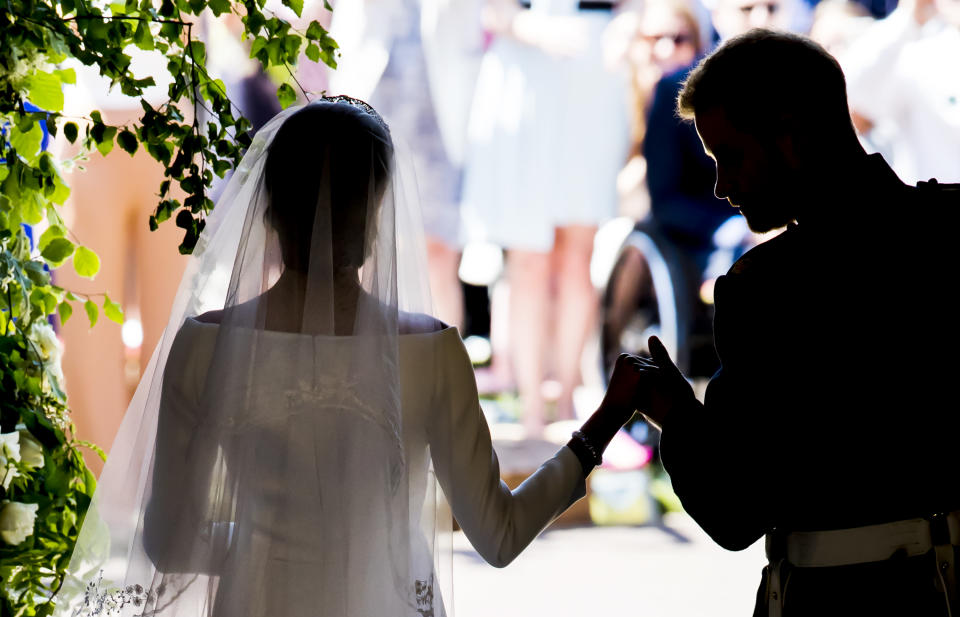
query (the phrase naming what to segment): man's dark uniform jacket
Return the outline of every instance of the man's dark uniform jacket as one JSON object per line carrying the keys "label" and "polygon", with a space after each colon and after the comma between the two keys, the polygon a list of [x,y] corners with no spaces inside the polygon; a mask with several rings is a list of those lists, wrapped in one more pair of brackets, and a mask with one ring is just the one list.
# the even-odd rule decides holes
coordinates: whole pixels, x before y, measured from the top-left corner
{"label": "man's dark uniform jacket", "polygon": [[[960,203],[941,192],[903,185],[878,155],[863,164],[851,167],[848,183],[825,195],[783,233],[751,250],[715,283],[715,343],[722,367],[710,382],[703,406],[691,399],[673,411],[664,424],[661,442],[662,459],[685,509],[722,547],[741,550],[775,528],[782,531],[839,529],[960,510],[960,416],[957,403],[960,316],[952,299],[960,289],[957,233]],[[854,566],[793,570],[784,590],[786,615],[943,615],[944,598],[935,588],[933,556]],[[762,587],[758,594],[758,615],[764,613]]]}

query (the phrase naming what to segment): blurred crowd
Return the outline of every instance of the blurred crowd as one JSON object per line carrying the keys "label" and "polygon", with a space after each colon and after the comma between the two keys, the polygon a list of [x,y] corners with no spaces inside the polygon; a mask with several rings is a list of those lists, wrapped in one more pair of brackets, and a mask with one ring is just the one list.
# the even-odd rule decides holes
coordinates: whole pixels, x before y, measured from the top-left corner
{"label": "blurred crowd", "polygon": [[[688,69],[720,42],[757,26],[806,33],[836,56],[847,77],[852,119],[869,151],[881,152],[906,183],[937,177],[942,182],[960,182],[960,0],[707,0],[382,0],[336,0],[332,17],[319,0],[308,0],[299,19],[278,3],[270,9],[300,27],[315,18],[328,25],[342,52],[336,72],[304,57],[292,73],[265,74],[251,59],[234,15],[203,22],[211,73],[223,77],[231,97],[257,127],[280,110],[273,93],[283,80],[312,93],[346,94],[369,101],[387,120],[395,140],[412,156],[420,193],[436,315],[465,334],[482,334],[491,344],[487,354],[481,344],[469,348],[491,366],[478,374],[481,390],[517,390],[522,406],[520,419],[527,435],[539,436],[549,421],[574,418],[574,394],[583,381],[584,349],[602,319],[614,324],[628,317],[600,303],[612,266],[597,267],[598,254],[615,252],[625,234],[602,234],[612,220],[627,231],[635,224],[652,231],[706,280],[717,274],[712,258],[719,244],[748,246],[756,241],[733,208],[713,196],[714,170],[692,126],[677,119],[673,103]],[[158,337],[183,265],[169,243],[147,252],[146,219],[155,202],[157,170],[148,157],[115,153],[87,164],[89,174],[74,176],[71,215],[85,242],[121,269],[98,280],[122,292],[129,319],[138,319],[133,336],[65,330],[67,386],[81,426],[104,425],[83,435],[108,446],[128,396]],[[104,93],[95,76],[81,74],[77,91],[87,91],[108,121],[137,113],[138,105]],[[641,255],[630,280],[607,292],[630,296],[633,306],[652,293]],[[96,209],[106,199],[122,201],[130,222],[122,230],[99,227]],[[127,377],[96,384],[83,372],[108,364],[126,370]],[[477,287],[489,291],[489,327],[475,306]],[[105,196],[103,186],[120,186],[121,197]],[[709,293],[697,285],[697,295],[709,305]]]}

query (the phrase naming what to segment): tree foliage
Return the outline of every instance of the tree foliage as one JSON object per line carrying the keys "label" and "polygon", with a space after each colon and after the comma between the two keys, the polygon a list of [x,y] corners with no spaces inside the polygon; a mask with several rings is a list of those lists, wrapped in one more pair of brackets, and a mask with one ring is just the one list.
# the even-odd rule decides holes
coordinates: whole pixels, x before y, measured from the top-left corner
{"label": "tree foliage", "polygon": [[[92,156],[107,155],[116,147],[131,155],[143,150],[166,167],[154,212],[145,223],[153,230],[165,222],[184,229],[180,253],[191,253],[213,204],[207,193],[216,177],[224,177],[239,161],[249,141],[250,124],[228,98],[223,81],[207,73],[206,48],[194,29],[204,14],[216,17],[232,13],[240,20],[252,54],[265,68],[294,66],[301,54],[335,68],[337,45],[316,20],[301,32],[266,8],[266,0],[119,0],[111,4],[81,0],[6,0],[0,4],[0,340],[0,617],[48,615],[95,485],[79,451],[81,447],[99,448],[74,439],[62,382],[59,353],[49,322],[56,316],[64,323],[81,304],[92,328],[102,314],[120,324],[123,310],[105,294],[76,294],[55,284],[50,273],[69,264],[80,276],[93,278],[101,266],[97,254],[72,236],[59,211],[71,193],[60,171]],[[95,109],[82,116],[64,115],[64,85],[76,82],[76,73],[62,64],[69,58],[94,68],[122,94],[138,100],[142,111],[139,121],[113,126]],[[163,56],[169,76],[166,101],[156,106],[143,97],[145,89],[155,85],[154,76],[137,77],[132,70],[131,49]],[[61,136],[79,149],[79,154],[60,161],[43,147],[46,136]],[[297,92],[286,83],[278,88],[277,96],[284,107],[295,101]],[[303,13],[303,0],[282,0],[298,17]]]}

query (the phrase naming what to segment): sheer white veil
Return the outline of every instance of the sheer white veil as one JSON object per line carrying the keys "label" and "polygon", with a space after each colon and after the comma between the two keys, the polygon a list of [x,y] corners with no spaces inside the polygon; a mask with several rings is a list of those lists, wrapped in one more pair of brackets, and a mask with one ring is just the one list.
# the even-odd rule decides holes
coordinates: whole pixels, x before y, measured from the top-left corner
{"label": "sheer white veil", "polygon": [[442,615],[440,553],[435,538],[444,525],[437,513],[435,481],[414,481],[405,449],[400,386],[400,336],[434,328],[416,188],[408,157],[398,156],[386,124],[367,104],[347,97],[334,97],[283,111],[260,130],[207,221],[177,294],[168,325],[125,416],[103,472],[56,603],[56,615],[155,615],[185,617],[307,616],[354,617]]}

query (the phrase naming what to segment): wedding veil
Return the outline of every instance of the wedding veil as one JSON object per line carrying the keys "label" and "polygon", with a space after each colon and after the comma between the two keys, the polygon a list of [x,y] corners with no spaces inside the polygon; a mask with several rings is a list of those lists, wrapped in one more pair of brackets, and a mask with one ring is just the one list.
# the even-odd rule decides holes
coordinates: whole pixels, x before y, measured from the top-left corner
{"label": "wedding veil", "polygon": [[57,615],[148,615],[186,617],[306,616],[359,617],[443,614],[438,567],[436,484],[410,468],[400,403],[401,336],[433,329],[417,193],[408,159],[398,155],[386,124],[367,104],[345,97],[334,97],[284,111],[263,127],[228,183],[197,244],[176,297],[168,325],[123,420],[84,523],[57,602]]}

